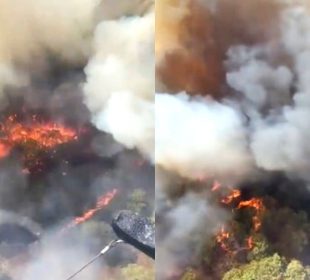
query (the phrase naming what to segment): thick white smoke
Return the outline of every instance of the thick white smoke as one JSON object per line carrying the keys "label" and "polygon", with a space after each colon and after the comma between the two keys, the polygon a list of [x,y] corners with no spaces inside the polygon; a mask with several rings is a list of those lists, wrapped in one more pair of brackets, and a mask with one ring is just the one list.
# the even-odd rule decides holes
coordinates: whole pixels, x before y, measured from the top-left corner
{"label": "thick white smoke", "polygon": [[154,148],[154,53],[154,14],[150,13],[142,17],[134,17],[102,22],[97,28],[95,34],[94,47],[95,51],[85,70],[87,77],[87,81],[84,87],[85,97],[85,101],[93,116],[92,120],[97,128],[112,134],[116,140],[129,148],[138,148],[151,159],[153,158]]}
{"label": "thick white smoke", "polygon": [[176,171],[181,175],[192,179],[204,177],[225,176],[229,174],[233,176],[240,176],[250,168],[250,159],[246,144],[246,130],[244,129],[242,116],[232,107],[218,103],[208,98],[191,98],[184,93],[176,95],[160,94],[156,94],[156,164],[172,171]]}

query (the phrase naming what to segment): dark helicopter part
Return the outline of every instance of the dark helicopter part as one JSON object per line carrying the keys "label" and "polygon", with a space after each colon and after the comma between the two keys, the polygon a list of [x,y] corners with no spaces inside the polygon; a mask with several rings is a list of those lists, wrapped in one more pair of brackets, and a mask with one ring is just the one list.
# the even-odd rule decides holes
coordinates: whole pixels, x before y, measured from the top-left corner
{"label": "dark helicopter part", "polygon": [[127,211],[122,211],[116,216],[112,222],[112,227],[118,238],[133,246],[155,260],[155,225],[148,218],[140,216],[138,214],[125,210]]}
{"label": "dark helicopter part", "polygon": [[93,258],[76,272],[65,280],[70,280],[74,278],[79,274],[86,268],[117,245],[117,244],[125,242],[133,246],[150,257],[155,259],[155,225],[148,219],[130,211],[125,210],[118,213],[112,222],[112,227],[115,233],[119,239],[113,241],[109,244],[97,255]]}

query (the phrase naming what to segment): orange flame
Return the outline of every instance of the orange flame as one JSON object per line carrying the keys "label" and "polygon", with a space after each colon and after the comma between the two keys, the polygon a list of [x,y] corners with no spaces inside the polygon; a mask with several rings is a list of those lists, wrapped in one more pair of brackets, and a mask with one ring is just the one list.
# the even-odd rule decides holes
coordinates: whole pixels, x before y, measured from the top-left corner
{"label": "orange flame", "polygon": [[92,218],[98,211],[109,205],[114,198],[118,192],[117,189],[113,189],[113,190],[102,196],[98,199],[95,207],[86,211],[82,216],[77,217],[69,224],[64,228],[67,229],[68,229],[85,222]]}
{"label": "orange flame", "polygon": [[238,206],[237,209],[239,209],[247,207],[253,208],[255,211],[256,212],[252,219],[255,232],[256,231],[258,231],[260,229],[261,225],[261,216],[264,212],[265,211],[265,207],[263,203],[262,199],[258,198],[252,198],[252,199],[245,201],[241,201]]}
{"label": "orange flame", "polygon": [[254,241],[252,236],[248,237],[246,241],[247,247],[248,251],[249,250],[253,249],[254,245]]}
{"label": "orange flame", "polygon": [[225,204],[229,204],[232,203],[235,199],[240,197],[241,195],[241,194],[240,190],[236,189],[233,189],[231,194],[230,194],[222,199],[221,202]]}
{"label": "orange flame", "polygon": [[213,191],[213,192],[218,190],[221,186],[219,182],[218,181],[214,181],[213,186],[212,185],[211,191]]}
{"label": "orange flame", "polygon": [[226,231],[224,226],[222,226],[218,234],[217,232],[216,238],[215,236],[217,242],[224,251],[231,253],[231,251],[227,242],[231,236],[231,233],[228,231]]}
{"label": "orange flame", "polygon": [[21,123],[17,121],[17,115],[11,115],[2,123],[0,123],[0,159],[8,156],[14,147],[22,147],[24,154],[23,153],[24,169],[21,171],[25,174],[29,174],[34,167],[36,171],[41,171],[43,164],[38,156],[38,152],[45,150],[51,150],[57,146],[63,144],[76,140],[78,137],[78,133],[73,129],[59,124],[48,122],[41,122],[37,120],[37,116],[33,115],[30,123]]}
{"label": "orange flame", "polygon": [[[262,198],[254,198],[244,201],[240,201],[235,209],[249,208],[253,208],[255,210],[255,214],[252,218],[253,228],[256,233],[260,229],[262,224],[262,219],[261,221],[262,216],[265,211],[265,207]],[[236,253],[231,250],[229,244],[227,244],[228,240],[232,238],[233,234],[226,230],[224,226],[222,226],[221,230],[217,233],[215,238],[220,247],[225,251],[229,253]],[[225,197],[220,200],[222,204],[228,205],[230,204],[241,196],[241,191],[237,189],[232,189],[230,193]],[[246,247],[242,248],[250,250],[254,248],[254,241],[252,236],[249,236],[246,240]],[[220,184],[218,182],[214,182],[213,186],[211,190],[214,191],[218,190],[220,188]]]}
{"label": "orange flame", "polygon": [[4,143],[0,142],[0,158],[3,158],[8,156],[10,152],[11,149],[10,146],[9,146]]}
{"label": "orange flame", "polygon": [[6,156],[9,152],[13,146],[20,145],[24,145],[28,143],[32,143],[41,149],[50,149],[58,145],[66,143],[73,140],[77,140],[77,133],[74,129],[63,126],[59,124],[53,123],[44,123],[37,121],[35,114],[32,118],[32,122],[30,124],[26,124],[20,123],[16,121],[16,115],[10,116],[7,120],[2,123],[0,127],[0,133],[3,135],[0,137],[1,143],[1,151],[0,156]]}

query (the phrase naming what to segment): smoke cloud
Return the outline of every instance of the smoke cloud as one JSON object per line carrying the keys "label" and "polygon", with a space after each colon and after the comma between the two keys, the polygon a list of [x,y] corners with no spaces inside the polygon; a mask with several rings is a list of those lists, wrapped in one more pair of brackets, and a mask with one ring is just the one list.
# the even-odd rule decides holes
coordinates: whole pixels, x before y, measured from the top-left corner
{"label": "smoke cloud", "polygon": [[44,0],[23,2],[17,1],[8,1],[4,0],[0,2],[0,22],[1,27],[0,50],[1,88],[8,85],[15,86],[21,86],[27,84],[29,78],[29,69],[42,68],[47,62],[47,55],[55,56],[58,59],[63,62],[79,64],[85,61],[90,52],[90,42],[91,32],[95,24],[94,17],[95,10],[98,6],[98,1],[86,0],[72,0],[64,2],[60,1],[54,1],[52,2]]}
{"label": "smoke cloud", "polygon": [[160,94],[156,94],[156,163],[168,170],[176,171],[181,175],[193,179],[203,177],[217,177],[230,174],[231,175],[240,176],[249,169],[251,162],[246,145],[246,131],[243,126],[243,120],[239,112],[232,107],[218,103],[208,98],[195,98],[191,99],[188,95],[183,93],[176,95]]}
{"label": "smoke cloud", "polygon": [[84,87],[85,101],[92,114],[92,120],[97,128],[112,134],[116,140],[129,148],[138,148],[151,159],[153,158],[154,148],[154,73],[154,13],[149,13],[142,17],[137,17],[127,18],[116,21],[106,21],[99,24],[95,32],[94,46],[95,52],[85,69],[87,81]]}
{"label": "smoke cloud", "polygon": [[166,190],[173,188],[176,183],[176,179],[161,171],[157,169],[156,188],[156,239],[157,243],[156,252],[156,279],[168,279],[174,276],[178,276],[179,271],[179,267],[184,267],[196,260],[201,252],[204,242],[213,236],[221,226],[230,217],[227,213],[213,204],[209,198],[207,192],[203,193],[198,193],[190,192],[177,199],[171,199],[167,194]]}
{"label": "smoke cloud", "polygon": [[[309,41],[310,36],[309,5],[308,1],[236,1],[219,0],[217,1],[182,1],[180,5],[173,1],[159,1],[159,18],[156,47],[156,113],[156,145],[155,164],[169,174],[165,177],[178,174],[186,187],[178,192],[172,192],[173,184],[166,185],[165,180],[161,180],[158,186],[161,199],[174,210],[159,207],[157,228],[168,234],[158,238],[159,254],[163,254],[166,264],[170,261],[173,270],[174,265],[173,260],[178,260],[179,253],[164,242],[176,233],[165,231],[165,218],[169,216],[172,224],[178,225],[178,215],[174,216],[169,213],[182,213],[180,217],[187,216],[185,209],[198,209],[191,214],[191,218],[200,217],[200,221],[212,220],[208,215],[203,219],[199,214],[209,213],[217,217],[218,210],[211,205],[204,210],[200,209],[198,200],[188,199],[192,192],[203,194],[203,188],[187,182],[203,179],[209,181],[217,178],[236,183],[250,182],[254,174],[260,176],[276,171],[302,180],[309,184],[309,141],[310,93],[309,74],[310,56]],[[185,233],[181,240],[187,240],[192,235],[185,229],[180,229],[180,234]],[[205,230],[196,231],[205,237]],[[167,275],[161,275],[159,279],[168,279]],[[168,17],[170,12],[175,17]]]}
{"label": "smoke cloud", "polygon": [[[54,151],[33,151],[33,160],[43,152],[43,173],[31,174],[24,167],[24,149],[31,149],[33,143],[14,147],[8,157],[1,158],[0,187],[0,208],[20,213],[37,221],[44,229],[45,236],[31,260],[27,255],[26,262],[9,269],[20,274],[15,279],[29,280],[40,279],[64,279],[81,266],[94,252],[98,252],[110,239],[96,244],[95,250],[88,242],[90,238],[76,237],[76,243],[58,242],[51,227],[66,219],[70,220],[96,204],[97,198],[114,188],[124,192],[114,206],[102,214],[94,224],[98,227],[95,235],[97,239],[107,236],[99,224],[110,220],[114,211],[127,207],[132,202],[128,198],[134,189],[143,189],[140,200],[144,211],[152,211],[154,171],[139,153],[151,160],[154,159],[154,26],[153,1],[145,0],[121,1],[103,0],[75,0],[61,1],[31,0],[27,2],[0,0],[0,99],[1,121],[17,111],[21,124],[30,124],[34,114],[40,119],[72,127],[79,132],[77,141],[58,147]],[[92,267],[83,274],[80,279],[97,279],[108,273],[104,265],[100,268]],[[116,250],[113,266],[118,265],[122,254]],[[123,257],[126,262],[135,262],[137,253],[131,254],[135,258]]]}
{"label": "smoke cloud", "polygon": [[[258,118],[252,117],[251,120],[254,130],[251,136],[251,148],[255,158],[258,167],[268,170],[285,171],[289,173],[296,172],[301,176],[305,176],[310,167],[308,159],[308,144],[306,139],[309,139],[307,119],[309,116],[309,83],[307,82],[309,74],[308,64],[309,56],[308,40],[309,36],[305,30],[308,30],[309,22],[307,10],[301,7],[295,7],[287,10],[282,14],[281,37],[278,44],[282,46],[284,54],[289,58],[290,64],[284,60],[277,66],[273,66],[272,61],[273,57],[269,58],[266,54],[269,49],[274,46],[266,46],[260,58],[256,53],[254,60],[248,60],[241,64],[237,71],[232,73],[227,73],[227,81],[230,86],[245,96],[247,100],[251,98],[250,103],[256,104]],[[262,107],[269,107],[267,113],[263,112]]]}
{"label": "smoke cloud", "polygon": [[[306,173],[310,167],[308,159],[308,128],[307,119],[309,115],[308,88],[309,72],[308,68],[309,52],[308,42],[309,14],[307,7],[271,1],[269,5],[274,14],[278,14],[278,21],[269,28],[277,32],[274,37],[260,36],[263,30],[268,34],[263,25],[259,26],[256,22],[247,17],[234,16],[236,23],[232,23],[233,30],[236,25],[240,24],[241,19],[251,23],[251,28],[257,28],[256,36],[251,35],[258,43],[248,42],[248,38],[238,38],[242,44],[227,41],[226,56],[221,63],[226,72],[223,87],[225,95],[220,102],[200,97],[190,98],[184,93],[173,96],[162,94],[156,94],[156,129],[160,132],[156,138],[156,163],[169,169],[173,169],[188,177],[197,177],[202,173],[224,173],[231,174],[233,170],[250,172],[252,158],[257,167],[269,171],[299,172],[301,176]],[[224,1],[218,1],[216,8],[208,9],[209,13],[214,14],[212,25],[221,24],[217,20],[217,14],[223,14],[228,4]],[[241,9],[245,9],[251,15],[258,4],[254,0],[252,4],[236,4]],[[169,51],[157,61],[159,66],[169,64]],[[259,12],[267,7],[267,3],[262,3]],[[195,171],[195,166],[199,166],[200,170]],[[273,11],[278,4],[278,11]],[[202,96],[208,92],[201,92]],[[170,92],[174,91],[173,87]]]}
{"label": "smoke cloud", "polygon": [[154,148],[153,133],[154,127],[153,123],[154,53],[154,16],[152,12],[153,1],[118,1],[117,5],[114,1],[82,0],[70,0],[65,2],[40,0],[23,3],[3,0],[0,4],[0,75],[0,92],[8,87],[21,88],[30,85],[33,78],[33,74],[37,75],[45,71],[51,63],[67,65],[71,67],[82,67],[86,64],[85,73],[87,77],[84,88],[86,105],[93,114],[93,121],[97,128],[112,134],[116,140],[130,148],[138,148],[152,159]]}

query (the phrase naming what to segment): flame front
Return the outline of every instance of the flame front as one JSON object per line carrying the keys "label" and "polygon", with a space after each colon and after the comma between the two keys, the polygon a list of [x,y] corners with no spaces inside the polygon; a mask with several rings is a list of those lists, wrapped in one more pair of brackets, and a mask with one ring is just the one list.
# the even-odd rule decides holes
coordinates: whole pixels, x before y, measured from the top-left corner
{"label": "flame front", "polygon": [[16,116],[11,116],[2,123],[0,127],[1,137],[0,136],[1,144],[2,148],[6,147],[6,150],[9,150],[15,146],[20,145],[25,145],[29,143],[33,143],[34,144],[41,149],[49,149],[53,148],[58,145],[66,143],[77,139],[77,133],[74,129],[63,126],[59,124],[49,122],[45,123],[38,121],[36,116],[34,115],[30,124],[25,124],[17,122]]}
{"label": "flame front", "polygon": [[85,222],[92,218],[98,211],[103,209],[104,208],[109,205],[116,195],[117,195],[118,191],[117,189],[113,189],[113,190],[102,196],[98,199],[95,207],[88,210],[82,215],[78,217],[77,217],[70,223],[65,227],[65,231],[66,230],[80,224]]}
{"label": "flame front", "polygon": [[28,175],[29,169],[33,169],[40,170],[42,163],[38,157],[38,153],[42,151],[50,151],[58,146],[78,139],[78,133],[72,128],[66,127],[60,124],[49,122],[42,122],[38,120],[36,115],[33,115],[31,121],[27,123],[18,122],[16,114],[7,118],[4,122],[0,123],[0,159],[8,156],[14,147],[21,147],[23,150],[23,159],[25,167],[22,172]]}
{"label": "flame front", "polygon": [[232,194],[230,194],[222,199],[221,202],[225,204],[229,204],[233,202],[235,199],[239,198],[241,194],[240,190],[236,189],[233,189],[231,193]]}
{"label": "flame front", "polygon": [[224,226],[222,226],[220,230],[217,234],[216,236],[216,240],[217,242],[224,251],[231,253],[231,251],[228,244],[227,243],[229,240],[231,236],[230,232],[226,230]]}

